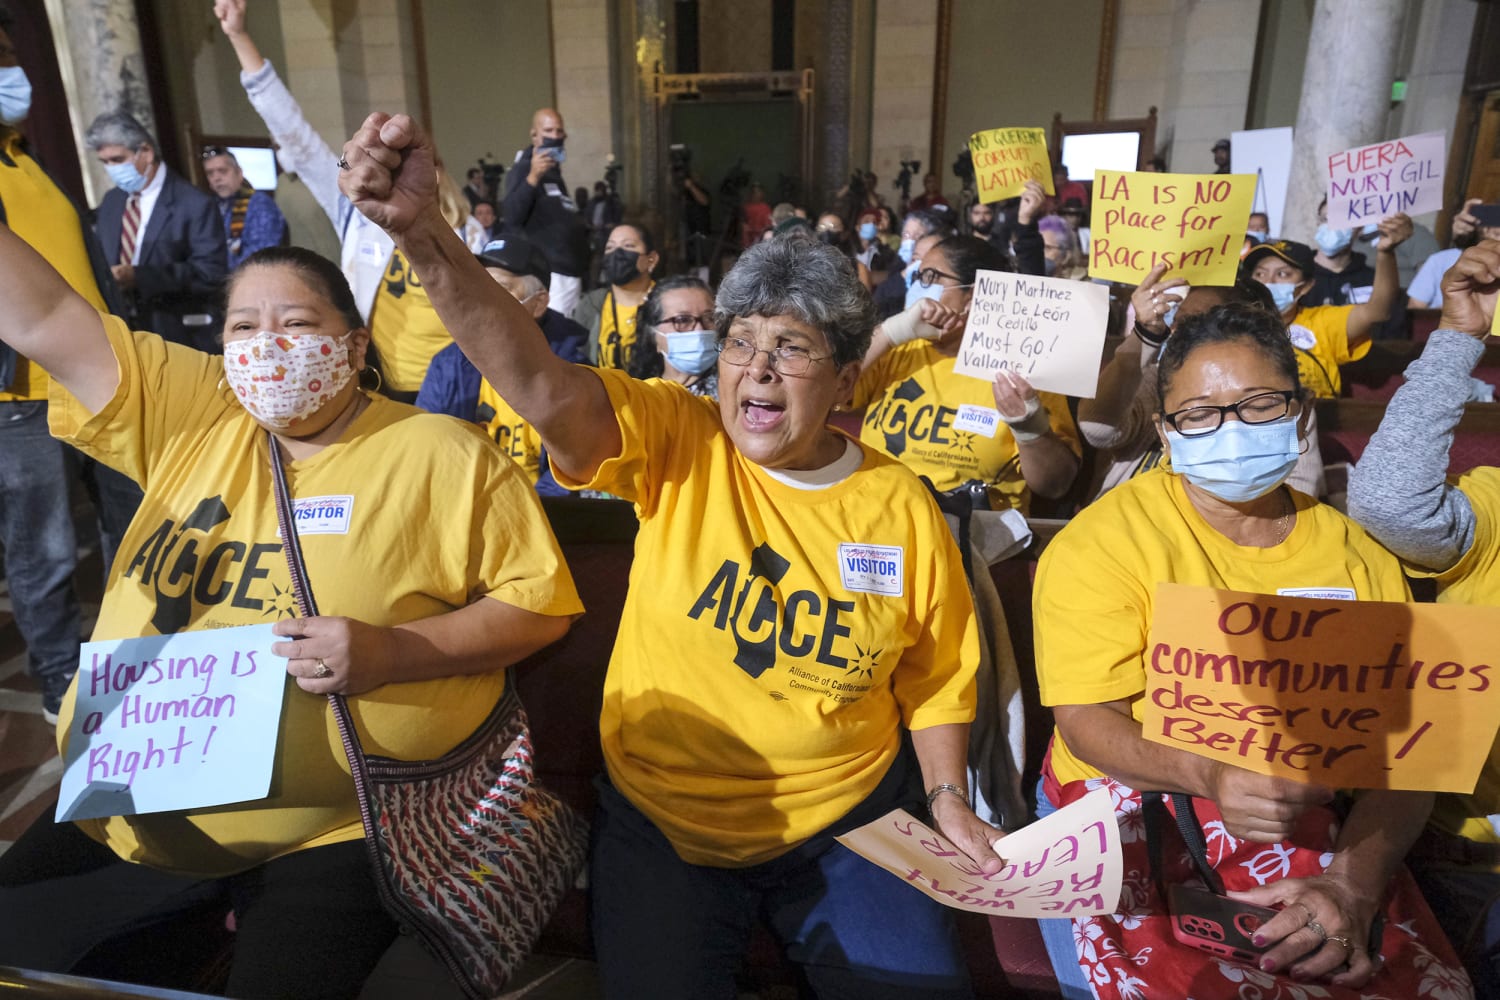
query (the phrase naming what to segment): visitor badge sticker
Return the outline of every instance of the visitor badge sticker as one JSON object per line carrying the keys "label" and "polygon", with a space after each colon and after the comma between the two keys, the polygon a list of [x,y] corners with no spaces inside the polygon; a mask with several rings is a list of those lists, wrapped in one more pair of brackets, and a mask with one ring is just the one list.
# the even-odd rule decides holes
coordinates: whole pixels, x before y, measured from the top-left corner
{"label": "visitor badge sticker", "polygon": [[838,546],[838,557],[843,586],[846,590],[888,596],[902,596],[904,586],[904,553],[902,547],[844,543]]}
{"label": "visitor badge sticker", "polygon": [[82,644],[76,681],[76,700],[65,738],[64,765],[55,820],[63,821],[209,807],[264,798],[269,791],[287,677],[284,658],[270,652],[279,639],[267,624]]}
{"label": "visitor badge sticker", "polygon": [[339,495],[297,499],[293,503],[293,517],[298,535],[329,534],[348,534],[354,499],[354,495]]}
{"label": "visitor badge sticker", "polygon": [[999,410],[970,404],[961,404],[951,426],[956,431],[977,434],[986,438],[993,438],[996,434],[1000,423]]}

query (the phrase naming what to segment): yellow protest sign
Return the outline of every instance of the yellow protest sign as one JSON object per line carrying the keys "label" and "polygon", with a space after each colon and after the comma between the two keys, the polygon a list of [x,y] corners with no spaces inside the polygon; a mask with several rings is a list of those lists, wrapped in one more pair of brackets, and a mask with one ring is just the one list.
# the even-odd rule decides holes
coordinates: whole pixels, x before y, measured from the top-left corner
{"label": "yellow protest sign", "polygon": [[1145,657],[1147,681],[1142,728],[1146,739],[1264,774],[1336,787],[1473,792],[1500,725],[1500,673],[1488,661],[1500,648],[1500,619],[1491,608],[1448,604],[1363,602],[1320,596],[1261,595],[1159,583]]}
{"label": "yellow protest sign", "polygon": [[1089,277],[1138,284],[1155,265],[1165,262],[1169,265],[1168,277],[1186,279],[1191,285],[1233,285],[1258,182],[1255,175],[1199,175],[1096,171],[1092,199],[1089,257]]}
{"label": "yellow protest sign", "polygon": [[973,160],[978,198],[980,202],[991,203],[1018,196],[1027,180],[1038,180],[1047,195],[1055,195],[1051,162],[1047,151],[1045,130],[1040,128],[1001,128],[974,133],[968,141]]}

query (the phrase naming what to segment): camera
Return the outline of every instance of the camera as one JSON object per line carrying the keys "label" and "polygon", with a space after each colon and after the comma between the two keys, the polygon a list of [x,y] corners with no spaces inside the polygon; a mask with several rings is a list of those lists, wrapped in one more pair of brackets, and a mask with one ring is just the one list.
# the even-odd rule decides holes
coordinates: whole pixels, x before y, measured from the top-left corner
{"label": "camera", "polygon": [[484,188],[493,196],[500,190],[501,181],[506,168],[500,163],[487,158],[493,157],[493,153],[488,152],[477,160],[477,165],[482,172]]}
{"label": "camera", "polygon": [[975,180],[975,172],[972,153],[966,145],[958,155],[952,165],[952,173],[961,180],[966,188],[972,186]]}
{"label": "camera", "polygon": [[607,157],[604,175],[604,182],[612,195],[618,194],[618,185],[623,169],[623,165],[617,161],[612,153]]}

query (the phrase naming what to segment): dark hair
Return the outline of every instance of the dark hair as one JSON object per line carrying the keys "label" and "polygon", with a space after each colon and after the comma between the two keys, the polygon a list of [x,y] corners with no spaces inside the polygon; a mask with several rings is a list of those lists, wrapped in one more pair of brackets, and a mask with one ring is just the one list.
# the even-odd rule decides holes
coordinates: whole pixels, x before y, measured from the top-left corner
{"label": "dark hair", "polygon": [[1267,287],[1260,282],[1241,275],[1232,286],[1192,286],[1187,295],[1201,294],[1214,296],[1220,305],[1239,304],[1260,308],[1276,316],[1280,321],[1280,314]]}
{"label": "dark hair", "polygon": [[1159,172],[1168,172],[1166,160],[1160,156],[1155,156],[1148,162]]}
{"label": "dark hair", "polygon": [[495,202],[490,199],[479,199],[474,203],[473,207],[476,208],[480,205],[485,205],[487,206],[498,215],[498,208]]}
{"label": "dark hair", "polygon": [[696,277],[684,275],[666,278],[655,284],[637,312],[636,321],[636,336],[630,348],[626,361],[626,372],[639,380],[660,377],[664,372],[664,358],[657,349],[654,337],[655,328],[663,322],[662,298],[668,292],[685,289],[702,291],[713,301],[713,292],[707,284]]}
{"label": "dark hair", "polygon": [[1261,306],[1235,301],[1214,308],[1204,314],[1187,319],[1168,337],[1158,363],[1157,380],[1158,406],[1165,410],[1165,396],[1172,380],[1185,366],[1191,354],[1200,347],[1221,343],[1242,342],[1254,347],[1281,375],[1289,380],[1293,390],[1300,395],[1301,387],[1296,356],[1284,325],[1277,313]]}
{"label": "dark hair", "polygon": [[937,235],[945,238],[952,235],[955,231],[951,219],[944,214],[928,209],[918,209],[907,213],[906,221],[916,220],[923,230],[924,235]]}
{"label": "dark hair", "polygon": [[960,284],[972,284],[978,270],[1014,272],[1015,268],[1005,253],[987,241],[971,235],[961,235],[945,238],[932,249],[942,253],[946,259],[954,276],[959,279]]}
{"label": "dark hair", "polygon": [[622,227],[630,228],[636,232],[645,248],[645,253],[655,252],[656,246],[652,232],[645,226],[639,223],[627,221],[622,221],[613,226],[611,230]]}
{"label": "dark hair", "polygon": [[259,266],[291,268],[313,290],[327,299],[339,312],[351,330],[366,327],[347,280],[339,267],[314,251],[294,246],[264,248],[254,253],[234,269],[225,285],[224,294],[226,306],[240,277],[250,268]]}
{"label": "dark hair", "polygon": [[468,169],[466,173],[466,179],[472,179],[477,175],[481,177],[483,176],[483,169],[477,166]]}

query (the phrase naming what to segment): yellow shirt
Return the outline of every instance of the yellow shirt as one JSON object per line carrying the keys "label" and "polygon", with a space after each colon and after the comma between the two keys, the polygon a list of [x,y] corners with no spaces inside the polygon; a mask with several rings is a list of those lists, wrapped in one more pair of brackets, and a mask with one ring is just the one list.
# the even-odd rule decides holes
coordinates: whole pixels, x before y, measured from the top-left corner
{"label": "yellow shirt", "polygon": [[437,314],[419,278],[398,248],[392,252],[371,313],[371,337],[378,353],[385,383],[399,392],[418,392],[432,357],[451,343],[452,339]]}
{"label": "yellow shirt", "polygon": [[478,399],[478,413],[481,424],[500,450],[519,466],[534,487],[539,477],[542,443],[539,434],[507,403],[503,400],[487,379],[482,379]]}
{"label": "yellow shirt", "polygon": [[635,342],[637,333],[637,315],[639,306],[616,303],[613,290],[607,293],[603,302],[597,346],[598,367],[624,370],[627,364],[631,348]]}
{"label": "yellow shirt", "polygon": [[1362,358],[1369,352],[1371,342],[1367,340],[1351,352],[1347,335],[1347,320],[1355,305],[1335,306],[1330,305],[1300,309],[1288,329],[1288,335],[1296,351],[1300,378],[1302,385],[1319,398],[1336,398],[1340,395],[1342,382],[1339,366]]}
{"label": "yellow shirt", "polygon": [[[1017,446],[1007,424],[998,415],[990,382],[954,373],[956,358],[946,357],[929,341],[914,341],[887,351],[861,374],[852,402],[856,408],[867,407],[859,440],[898,459],[920,475],[928,477],[939,491],[950,491],[973,479],[989,484],[992,507],[1029,509],[1030,494],[1023,478]],[[1053,430],[1074,453],[1081,455],[1079,437],[1065,397],[1050,393],[1039,393]]]}
{"label": "yellow shirt", "polygon": [[[1439,602],[1500,606],[1500,468],[1480,467],[1460,475],[1453,484],[1467,496],[1476,519],[1473,542],[1468,550],[1453,567],[1436,576]],[[1496,741],[1473,794],[1467,796],[1444,794],[1438,796],[1430,822],[1440,830],[1481,842],[1500,843],[1500,838],[1488,817],[1500,813],[1500,740]],[[1416,567],[1407,567],[1412,576],[1430,576],[1435,575]]]}
{"label": "yellow shirt", "polygon": [[[4,204],[8,227],[41,254],[75,291],[101,312],[106,309],[96,282],[84,240],[85,236],[76,208],[47,176],[33,159],[21,150],[19,133],[0,125],[0,190],[0,201]],[[0,402],[47,399],[47,373],[23,356],[18,355],[15,377],[7,391],[0,391]]]}
{"label": "yellow shirt", "polygon": [[[114,398],[95,416],[54,383],[50,416],[54,433],[141,483],[146,495],[113,564],[94,634],[96,639],[133,637],[276,621],[296,614],[275,516],[267,436],[221,383],[222,359],[131,332],[116,318],[105,319],[122,377]],[[569,615],[582,608],[533,489],[474,427],[371,395],[367,406],[336,443],[287,467],[293,501],[323,508],[320,532],[300,531],[307,568],[321,613],[388,627],[448,612],[486,597],[544,615]],[[299,849],[362,837],[361,821],[344,751],[325,697],[306,693],[288,681],[269,798],[192,811],[84,821],[81,827],[126,859],[169,870],[208,876],[234,872]],[[439,756],[474,731],[503,691],[503,672],[387,685],[348,700],[367,752],[410,760]],[[57,733],[66,737],[75,696],[69,691]]]}
{"label": "yellow shirt", "polygon": [[[1157,582],[1171,582],[1267,594],[1303,587],[1345,591],[1352,600],[1409,601],[1410,595],[1398,561],[1352,521],[1332,508],[1294,491],[1298,514],[1287,540],[1271,548],[1239,546],[1208,525],[1191,505],[1179,476],[1158,468],[1126,481],[1083,510],[1050,543],[1042,556],[1034,589],[1034,631],[1041,701],[1048,706],[1098,704],[1129,699],[1135,719],[1143,717],[1146,680],[1144,660]],[[1075,757],[1058,733],[1053,740],[1052,766],[1059,783],[1098,776],[1100,771]]]}
{"label": "yellow shirt", "polygon": [[599,370],[618,418],[624,446],[587,485],[634,501],[641,522],[623,615],[605,683],[600,739],[613,784],[664,833],[681,857],[690,863],[723,867],[749,866],[776,857],[836,821],[872,792],[898,753],[902,727],[920,729],[973,719],[978,648],[975,621],[959,555],[943,519],[915,475],[869,448],[857,472],[827,489],[803,490],[778,481],[737,452],[723,429],[716,404],[663,380],[637,381],[621,372]]}

